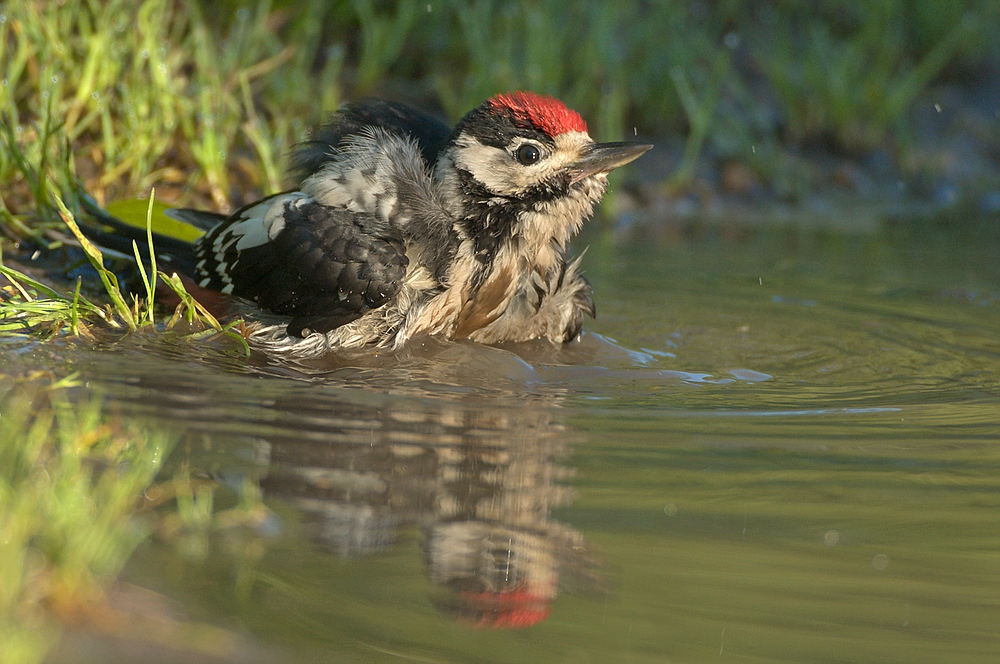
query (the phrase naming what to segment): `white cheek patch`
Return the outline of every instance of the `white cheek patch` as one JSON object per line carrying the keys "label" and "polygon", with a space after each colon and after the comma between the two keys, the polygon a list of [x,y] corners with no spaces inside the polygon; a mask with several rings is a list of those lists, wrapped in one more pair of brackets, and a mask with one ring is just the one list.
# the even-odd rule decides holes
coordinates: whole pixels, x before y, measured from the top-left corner
{"label": "white cheek patch", "polygon": [[482,183],[489,191],[501,194],[514,193],[511,189],[511,180],[512,170],[509,155],[502,149],[484,145],[467,135],[463,134],[457,139],[454,163],[456,167],[470,173],[477,182]]}
{"label": "white cheek patch", "polygon": [[533,166],[525,166],[517,163],[505,149],[485,145],[468,136],[463,136],[458,139],[454,162],[457,167],[470,173],[477,182],[481,184],[490,192],[502,197],[515,196],[553,174],[555,169],[550,168],[550,160],[546,159]]}
{"label": "white cheek patch", "polygon": [[454,162],[457,167],[467,171],[490,191],[503,196],[514,196],[547,180],[579,158],[582,147],[593,142],[585,132],[573,131],[557,135],[554,139],[555,149],[536,164],[526,166],[519,164],[505,149],[484,145],[466,133],[457,138]]}

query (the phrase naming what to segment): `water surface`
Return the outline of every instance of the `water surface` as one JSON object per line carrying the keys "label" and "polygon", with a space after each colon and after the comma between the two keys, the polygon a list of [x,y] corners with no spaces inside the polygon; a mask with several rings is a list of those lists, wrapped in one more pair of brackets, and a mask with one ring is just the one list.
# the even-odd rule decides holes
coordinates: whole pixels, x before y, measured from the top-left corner
{"label": "water surface", "polygon": [[[104,348],[73,350],[66,365],[128,413],[188,432],[171,462],[232,488],[260,487],[273,516],[252,536],[215,536],[186,549],[156,538],[138,550],[126,579],[175,599],[189,616],[238,633],[262,661],[583,662],[747,661],[824,662],[995,662],[1000,651],[1000,262],[998,234],[987,220],[972,230],[901,224],[865,236],[791,230],[694,228],[682,233],[641,233],[629,240],[594,234],[584,263],[599,309],[582,340],[559,350],[543,343],[496,348],[424,339],[399,354],[350,354],[291,368],[137,336]],[[98,650],[62,648],[55,661],[90,661]]]}

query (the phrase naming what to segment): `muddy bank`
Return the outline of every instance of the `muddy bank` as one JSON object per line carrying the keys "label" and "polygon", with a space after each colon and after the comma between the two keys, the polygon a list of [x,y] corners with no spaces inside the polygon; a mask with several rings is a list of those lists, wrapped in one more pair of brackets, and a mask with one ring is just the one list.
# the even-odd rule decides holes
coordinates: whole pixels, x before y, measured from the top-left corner
{"label": "muddy bank", "polygon": [[737,148],[708,144],[690,181],[678,182],[675,178],[684,150],[683,137],[649,137],[657,146],[629,174],[632,180],[621,184],[615,212],[620,214],[619,227],[668,223],[682,226],[693,221],[746,225],[776,223],[853,232],[871,232],[887,220],[993,217],[1000,215],[1000,72],[990,67],[965,82],[938,86],[925,93],[906,119],[905,140],[888,141],[885,145],[863,153],[846,153],[820,141],[807,145],[744,145]]}

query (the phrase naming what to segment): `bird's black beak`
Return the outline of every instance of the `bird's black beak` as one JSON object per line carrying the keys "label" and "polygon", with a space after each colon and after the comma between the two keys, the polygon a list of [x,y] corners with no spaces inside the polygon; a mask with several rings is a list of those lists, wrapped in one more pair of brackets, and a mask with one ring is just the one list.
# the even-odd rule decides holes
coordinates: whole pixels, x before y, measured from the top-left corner
{"label": "bird's black beak", "polygon": [[573,174],[572,182],[577,182],[592,175],[609,172],[614,169],[629,163],[636,159],[653,147],[652,145],[626,142],[611,142],[607,143],[594,143],[583,148],[580,158],[569,168]]}

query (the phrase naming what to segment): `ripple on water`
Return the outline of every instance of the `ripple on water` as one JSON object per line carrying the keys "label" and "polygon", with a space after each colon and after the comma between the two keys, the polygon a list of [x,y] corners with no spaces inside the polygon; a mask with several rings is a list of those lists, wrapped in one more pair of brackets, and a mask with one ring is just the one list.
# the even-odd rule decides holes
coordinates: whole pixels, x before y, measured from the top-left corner
{"label": "ripple on water", "polygon": [[[1000,512],[1000,341],[1000,277],[988,261],[959,256],[960,273],[932,252],[883,239],[776,237],[733,246],[722,240],[685,246],[600,248],[586,257],[601,314],[580,341],[558,348],[544,342],[490,347],[425,338],[397,353],[349,352],[289,366],[135,334],[103,347],[22,344],[4,357],[79,375],[123,410],[187,432],[183,463],[235,486],[248,480],[283,517],[281,532],[235,556],[221,552],[196,565],[154,542],[133,563],[133,572],[272,642],[297,644],[305,650],[381,652],[452,661],[547,661],[555,651],[607,662],[629,656],[704,661],[719,654],[792,662],[844,658],[878,662],[984,661],[1000,650],[995,516]],[[524,632],[468,631],[469,624],[538,626]]]}

